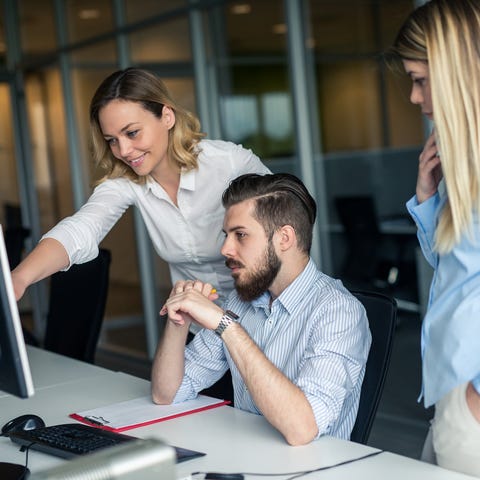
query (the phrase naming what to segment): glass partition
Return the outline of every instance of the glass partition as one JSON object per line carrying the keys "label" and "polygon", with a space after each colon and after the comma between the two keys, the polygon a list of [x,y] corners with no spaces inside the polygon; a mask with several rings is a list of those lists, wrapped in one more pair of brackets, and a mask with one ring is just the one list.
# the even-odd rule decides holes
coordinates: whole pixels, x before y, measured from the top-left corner
{"label": "glass partition", "polygon": [[59,219],[71,214],[73,210],[73,203],[67,145],[67,133],[65,127],[65,109],[59,70],[55,68],[42,69],[26,76],[25,80],[26,102],[29,125],[32,138],[32,156],[36,194],[39,207],[41,230],[43,234],[52,227]]}
{"label": "glass partition", "polygon": [[[384,288],[389,294],[397,295],[397,288],[407,287],[399,294],[416,302],[415,281],[414,230],[408,219],[405,204],[414,191],[418,165],[418,157],[423,136],[423,125],[420,110],[409,103],[409,81],[405,76],[393,74],[385,63],[383,53],[391,45],[400,26],[413,7],[412,0],[398,0],[390,2],[379,2],[375,0],[347,0],[340,2],[325,0],[308,1],[308,20],[310,35],[307,42],[315,62],[315,79],[320,127],[318,134],[322,148],[321,160],[315,169],[322,169],[325,175],[327,216],[325,228],[331,232],[331,251],[333,274],[345,280],[350,286],[369,289]],[[353,201],[368,198],[373,208],[360,220],[370,225],[386,244],[386,251],[371,259],[372,276],[367,272],[354,279],[348,275],[348,263],[352,261],[353,237],[340,206],[346,197]],[[383,270],[389,271],[388,262],[396,267],[399,279],[406,281],[404,285],[389,282]],[[374,263],[382,256],[382,265]]]}
{"label": "glass partition", "polygon": [[18,0],[17,5],[20,22],[20,35],[23,60],[34,59],[44,56],[56,49],[56,40],[55,17],[53,4],[53,0]]}
{"label": "glass partition", "polygon": [[113,2],[110,0],[95,0],[94,2],[82,0],[65,0],[66,18],[69,42],[74,43],[82,41],[102,34],[113,30],[113,19],[112,6]]}
{"label": "glass partition", "polygon": [[222,138],[243,144],[246,148],[250,148],[267,163],[272,159],[288,157],[294,154],[294,134],[292,100],[288,72],[285,17],[283,2],[265,0],[258,2],[228,3],[211,15],[211,21],[223,22],[223,28],[212,26],[210,30],[214,61],[218,75],[220,120]]}
{"label": "glass partition", "polygon": [[124,0],[125,17],[126,17],[128,23],[135,23],[152,17],[161,14],[183,7],[187,6],[187,0],[143,0],[141,3],[141,8],[139,8],[139,0]]}
{"label": "glass partition", "polygon": [[[290,72],[289,41],[304,32],[287,32],[287,25],[300,29],[283,8],[292,4],[279,0],[260,0],[252,2],[165,0],[84,1],[18,0],[18,4],[23,70],[29,120],[31,124],[33,153],[42,225],[43,231],[74,210],[72,170],[69,157],[72,146],[90,187],[99,176],[92,162],[89,141],[88,108],[91,97],[98,84],[121,64],[148,68],[162,77],[180,104],[194,112],[200,111],[211,131],[206,135],[243,144],[258,154],[273,171],[313,171],[314,179],[304,179],[318,186],[323,178],[327,218],[319,218],[320,230],[332,235],[333,274],[340,273],[345,244],[334,201],[337,196],[362,194],[374,196],[381,217],[404,214],[404,203],[414,185],[418,153],[423,137],[423,125],[420,113],[408,100],[409,79],[391,73],[383,63],[381,54],[390,44],[399,26],[413,6],[413,0],[393,0],[385,3],[374,0],[303,0],[294,3],[301,8],[306,34],[302,40],[305,56],[314,64],[303,92],[315,92],[306,101],[313,105],[318,122],[313,125],[312,145],[303,145],[297,137],[295,100],[292,85],[297,85],[295,72]],[[113,254],[108,314],[111,325],[129,325],[130,320],[142,321],[142,289],[137,261],[137,238],[131,209],[105,239],[104,244]],[[167,266],[155,256],[156,285],[143,285],[162,299],[168,294],[170,283]],[[55,17],[63,13],[67,45],[58,49]],[[308,151],[309,146],[314,152],[311,169],[299,168],[304,159],[299,152]],[[1,46],[5,27],[0,17],[0,67],[2,60]],[[122,29],[117,31],[114,18],[124,18]],[[115,338],[116,345],[122,348],[123,339]],[[137,347],[145,352],[144,338]],[[71,94],[65,95],[62,88],[71,88]]]}
{"label": "glass partition", "polygon": [[16,158],[14,145],[13,126],[10,95],[10,88],[8,83],[4,83],[0,81],[0,118],[2,118],[2,127],[0,130],[0,165],[2,165],[2,173],[0,177],[0,222],[5,229],[7,225],[7,208],[10,206],[18,208],[20,204],[17,176]]}
{"label": "glass partition", "polygon": [[129,41],[132,61],[135,63],[155,63],[172,62],[176,63],[191,60],[191,50],[188,18],[186,17],[179,18],[146,28],[133,33],[129,37]]}

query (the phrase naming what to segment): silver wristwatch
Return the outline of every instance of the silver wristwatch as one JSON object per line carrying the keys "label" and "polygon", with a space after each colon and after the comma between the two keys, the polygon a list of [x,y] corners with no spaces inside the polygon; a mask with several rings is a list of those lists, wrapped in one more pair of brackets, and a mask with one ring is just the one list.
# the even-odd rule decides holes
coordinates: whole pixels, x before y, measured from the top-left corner
{"label": "silver wristwatch", "polygon": [[219,337],[221,337],[226,328],[232,323],[236,321],[239,317],[233,312],[229,310],[226,310],[223,315],[217,327],[214,331]]}

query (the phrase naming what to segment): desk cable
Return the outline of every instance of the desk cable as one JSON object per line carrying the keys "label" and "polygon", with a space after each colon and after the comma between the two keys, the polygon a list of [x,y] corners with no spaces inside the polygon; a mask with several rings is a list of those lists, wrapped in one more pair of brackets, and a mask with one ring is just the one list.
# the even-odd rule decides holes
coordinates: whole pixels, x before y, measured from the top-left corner
{"label": "desk cable", "polygon": [[21,480],[27,479],[29,475],[28,465],[29,451],[31,446],[35,444],[35,442],[30,443],[27,447],[27,445],[21,446],[19,450],[22,452],[25,452],[25,460],[24,471],[20,479]]}
{"label": "desk cable", "polygon": [[[28,458],[29,448],[36,442],[34,442],[27,446],[23,446],[19,449],[21,453],[22,452],[26,451],[24,470],[21,477],[20,476],[19,480],[25,480],[28,478],[30,471],[29,473],[28,466]],[[4,432],[0,433],[0,437],[4,436],[5,437],[9,437],[8,433]]]}
{"label": "desk cable", "polygon": [[384,453],[383,449],[375,452],[367,454],[363,456],[351,459],[327,466],[315,468],[314,469],[295,472],[273,473],[264,473],[246,472],[232,473],[210,472],[202,472],[200,471],[191,473],[191,479],[198,475],[204,475],[204,479],[209,480],[243,480],[245,476],[263,476],[267,477],[282,476],[287,476],[286,480],[292,480],[313,473],[331,469],[362,460]]}
{"label": "desk cable", "polygon": [[[28,472],[28,452],[30,451],[30,447],[33,445],[35,445],[35,442],[30,443],[30,445],[23,445],[19,448],[21,452],[25,452],[25,471],[24,475],[26,475]],[[27,478],[27,476],[23,477],[21,478]]]}

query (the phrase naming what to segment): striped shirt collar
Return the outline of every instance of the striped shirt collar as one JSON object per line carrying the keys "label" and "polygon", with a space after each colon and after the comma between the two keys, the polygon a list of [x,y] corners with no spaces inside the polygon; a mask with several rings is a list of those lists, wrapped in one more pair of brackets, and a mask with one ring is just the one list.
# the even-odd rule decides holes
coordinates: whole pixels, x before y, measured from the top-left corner
{"label": "striped shirt collar", "polygon": [[[299,295],[299,292],[305,292],[317,275],[317,269],[312,259],[310,258],[305,268],[283,292],[275,299],[273,303],[280,303],[290,315],[296,306],[302,299],[302,295]],[[251,302],[252,307],[256,310],[261,309],[268,311],[270,310],[270,303],[271,297],[270,292],[267,291]]]}

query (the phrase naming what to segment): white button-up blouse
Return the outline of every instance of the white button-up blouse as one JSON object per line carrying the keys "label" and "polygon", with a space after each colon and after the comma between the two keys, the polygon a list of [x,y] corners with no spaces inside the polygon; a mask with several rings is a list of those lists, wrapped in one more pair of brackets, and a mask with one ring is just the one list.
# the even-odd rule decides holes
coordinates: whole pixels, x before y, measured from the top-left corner
{"label": "white button-up blouse", "polygon": [[245,173],[270,173],[269,169],[251,151],[230,142],[215,140],[202,140],[199,144],[198,169],[182,173],[177,197],[178,207],[174,205],[164,189],[151,178],[142,186],[124,178],[106,180],[96,188],[84,206],[75,214],[62,220],[42,238],[55,238],[66,248],[71,264],[86,262],[98,256],[98,245],[130,205],[134,205],[139,209],[155,249],[159,256],[169,264],[172,283],[181,279],[200,279],[215,286],[222,300],[233,289],[233,280],[220,252],[224,237],[222,230],[224,211],[221,201],[222,194],[231,180]]}

